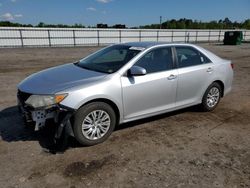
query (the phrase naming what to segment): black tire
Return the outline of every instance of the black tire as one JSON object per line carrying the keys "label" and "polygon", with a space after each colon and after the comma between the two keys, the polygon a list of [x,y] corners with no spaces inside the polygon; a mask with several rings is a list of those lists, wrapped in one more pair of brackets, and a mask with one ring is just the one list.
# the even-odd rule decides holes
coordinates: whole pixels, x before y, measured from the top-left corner
{"label": "black tire", "polygon": [[[86,146],[90,146],[98,144],[105,141],[111,134],[113,131],[116,125],[116,115],[112,107],[106,103],[102,102],[92,102],[94,103],[90,103],[83,106],[78,110],[74,116],[73,127],[74,134],[77,141],[81,144]],[[82,124],[84,120],[91,112],[92,112],[97,110],[101,110],[105,112],[109,115],[110,119],[110,125],[108,131],[101,138],[94,140],[89,139],[85,136],[84,135],[82,131]]]}
{"label": "black tire", "polygon": [[[213,83],[209,86],[204,94],[204,96],[203,96],[201,105],[200,105],[202,110],[206,112],[211,111],[212,111],[216,108],[220,101],[222,94],[222,89],[219,83],[215,82]],[[217,101],[215,105],[213,106],[209,106],[207,101],[208,95],[210,91],[213,88],[217,88],[219,92],[218,100]]]}

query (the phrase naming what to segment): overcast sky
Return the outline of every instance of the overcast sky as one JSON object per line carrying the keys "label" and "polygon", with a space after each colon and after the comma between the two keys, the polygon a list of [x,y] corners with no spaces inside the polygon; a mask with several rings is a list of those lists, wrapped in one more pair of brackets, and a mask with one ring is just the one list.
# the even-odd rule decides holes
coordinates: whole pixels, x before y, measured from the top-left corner
{"label": "overcast sky", "polygon": [[86,26],[90,25],[92,26],[98,23],[106,23],[110,25],[120,23],[129,26],[135,26],[149,24],[159,22],[159,18],[161,15],[164,20],[184,18],[188,18],[196,20],[207,21],[223,19],[226,17],[233,21],[243,21],[250,18],[250,0],[0,0],[0,20],[7,20],[15,22],[37,24],[40,22],[55,24],[71,24],[80,23]]}

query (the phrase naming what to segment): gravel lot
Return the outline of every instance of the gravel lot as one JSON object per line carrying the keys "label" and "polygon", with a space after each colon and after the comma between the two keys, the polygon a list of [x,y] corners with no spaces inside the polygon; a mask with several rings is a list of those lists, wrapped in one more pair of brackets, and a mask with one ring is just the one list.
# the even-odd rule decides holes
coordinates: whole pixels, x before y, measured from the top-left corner
{"label": "gravel lot", "polygon": [[250,44],[244,44],[240,46],[225,46],[218,44],[203,44],[204,47],[227,59],[231,59],[235,65],[235,75],[233,91],[223,99],[215,111],[207,113],[200,112],[194,107],[123,125],[116,131],[112,135],[107,141],[102,144],[90,147],[81,147],[73,139],[65,152],[57,154],[46,153],[42,148],[47,141],[47,133],[34,134],[24,128],[16,107],[16,85],[27,76],[45,68],[74,61],[98,49],[86,47],[72,48],[44,48],[0,49],[0,153],[0,187],[22,187],[27,188],[54,187],[137,187],[210,187],[250,187]]}

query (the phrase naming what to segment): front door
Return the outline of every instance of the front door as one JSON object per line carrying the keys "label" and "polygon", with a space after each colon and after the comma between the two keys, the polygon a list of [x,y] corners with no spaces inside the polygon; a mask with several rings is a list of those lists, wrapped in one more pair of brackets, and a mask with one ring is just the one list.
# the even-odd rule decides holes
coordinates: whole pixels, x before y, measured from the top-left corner
{"label": "front door", "polygon": [[177,71],[173,65],[172,51],[170,47],[163,47],[157,48],[149,52],[134,64],[136,65],[145,68],[148,74],[141,76],[122,76],[121,78],[123,97],[124,119],[134,119],[138,118],[142,116],[153,114],[168,109],[174,108],[175,106],[176,91],[177,85]]}

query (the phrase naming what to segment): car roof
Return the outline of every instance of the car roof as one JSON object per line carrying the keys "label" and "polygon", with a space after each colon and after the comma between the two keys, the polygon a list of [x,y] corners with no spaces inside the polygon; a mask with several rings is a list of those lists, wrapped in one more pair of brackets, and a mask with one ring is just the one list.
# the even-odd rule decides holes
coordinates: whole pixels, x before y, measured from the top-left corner
{"label": "car roof", "polygon": [[122,43],[125,45],[135,47],[150,48],[150,47],[159,45],[163,44],[167,44],[168,43],[160,42],[129,42],[127,43]]}
{"label": "car roof", "polygon": [[129,42],[127,43],[122,43],[122,45],[125,45],[133,47],[145,48],[145,49],[156,46],[165,45],[169,45],[169,46],[173,45],[177,45],[192,46],[196,46],[192,44],[182,43],[175,43],[159,42]]}
{"label": "car roof", "polygon": [[213,53],[201,47],[194,44],[187,43],[183,43],[179,42],[180,43],[166,42],[129,42],[127,43],[122,43],[119,45],[125,45],[137,48],[141,50],[143,50],[139,48],[143,48],[144,50],[153,47],[155,47],[163,45],[170,46],[186,46],[193,47],[197,49],[209,57],[212,62],[220,61],[222,59]]}

